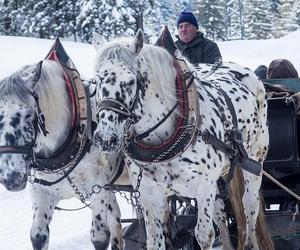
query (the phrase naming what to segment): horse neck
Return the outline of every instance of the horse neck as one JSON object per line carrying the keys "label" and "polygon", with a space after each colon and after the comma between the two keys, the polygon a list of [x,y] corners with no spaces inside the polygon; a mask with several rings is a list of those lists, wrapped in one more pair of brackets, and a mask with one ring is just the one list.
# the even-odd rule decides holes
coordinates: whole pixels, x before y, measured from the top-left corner
{"label": "horse neck", "polygon": [[44,67],[39,84],[38,89],[39,103],[41,110],[45,117],[45,121],[46,129],[49,133],[45,136],[40,132],[37,138],[37,147],[40,153],[42,153],[46,155],[50,154],[59,148],[65,140],[68,134],[70,128],[71,110],[70,102],[65,83],[62,70],[56,62],[50,62],[44,61]]}
{"label": "horse neck", "polygon": [[[149,83],[145,93],[142,109],[143,113],[142,117],[135,127],[135,130],[138,134],[149,129],[159,122],[173,108],[176,102],[176,98],[175,91],[176,91],[175,84],[176,71],[173,64],[172,58],[164,51],[159,51],[156,56],[152,50],[153,57],[144,65],[144,72],[148,73]],[[175,121],[175,112],[152,133],[146,140],[155,143],[161,142],[173,132]]]}

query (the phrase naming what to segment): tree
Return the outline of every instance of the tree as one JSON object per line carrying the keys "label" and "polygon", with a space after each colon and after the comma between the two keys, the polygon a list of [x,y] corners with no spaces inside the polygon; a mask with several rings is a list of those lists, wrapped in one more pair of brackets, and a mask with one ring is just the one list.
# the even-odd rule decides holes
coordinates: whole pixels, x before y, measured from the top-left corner
{"label": "tree", "polygon": [[290,20],[291,12],[295,0],[280,0],[279,11],[278,17],[276,25],[275,33],[275,37],[281,37],[287,34],[288,32],[288,25]]}
{"label": "tree", "polygon": [[174,6],[168,2],[164,0],[160,1],[155,1],[152,6],[148,6],[144,14],[144,30],[146,34],[152,42],[155,42],[157,38],[160,34],[163,28],[167,25],[171,32],[173,30],[171,29],[176,29],[176,16]]}
{"label": "tree", "polygon": [[268,39],[272,37],[273,29],[274,28],[272,24],[272,17],[273,16],[269,15],[271,7],[269,1],[267,0],[248,0],[244,2],[244,13],[245,33],[245,37],[248,39]]}
{"label": "tree", "polygon": [[125,4],[122,0],[108,0],[104,1],[90,0],[83,0],[81,3],[81,11],[77,19],[77,24],[80,36],[82,41],[86,41],[90,42],[92,37],[92,32],[96,31],[100,34],[107,39],[110,39],[122,35],[130,35],[134,33],[134,29],[133,28],[136,24],[136,20],[134,16],[135,13],[129,5],[131,1],[127,1]]}
{"label": "tree", "polygon": [[20,28],[23,22],[24,15],[23,14],[21,10],[22,5],[24,4],[24,0],[4,0],[0,5],[0,33],[4,34],[5,35],[22,35],[20,31]]}
{"label": "tree", "polygon": [[52,1],[44,0],[30,0],[28,5],[24,8],[26,9],[25,13],[28,12],[31,14],[29,20],[27,20],[28,24],[28,33],[36,37],[45,38],[66,37],[75,36],[76,31],[75,22],[75,18],[78,12],[78,7],[75,0],[56,0]]}
{"label": "tree", "polygon": [[289,32],[291,32],[299,29],[300,27],[300,0],[296,0],[294,3],[290,13],[290,20],[288,22],[287,28]]}
{"label": "tree", "polygon": [[225,40],[226,38],[225,19],[226,4],[225,0],[197,0],[193,2],[193,4],[194,8],[199,10],[199,12],[194,13],[197,15],[197,19],[200,20],[199,24],[204,28],[206,36],[214,40]]}

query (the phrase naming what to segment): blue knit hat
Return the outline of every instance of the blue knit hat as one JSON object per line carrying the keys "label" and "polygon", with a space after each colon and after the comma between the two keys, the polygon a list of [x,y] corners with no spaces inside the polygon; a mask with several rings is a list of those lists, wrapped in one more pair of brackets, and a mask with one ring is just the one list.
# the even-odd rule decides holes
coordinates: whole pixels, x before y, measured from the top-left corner
{"label": "blue knit hat", "polygon": [[180,13],[177,19],[177,28],[181,23],[186,22],[188,22],[195,26],[198,30],[198,24],[196,18],[193,14],[192,12],[186,12],[184,11]]}

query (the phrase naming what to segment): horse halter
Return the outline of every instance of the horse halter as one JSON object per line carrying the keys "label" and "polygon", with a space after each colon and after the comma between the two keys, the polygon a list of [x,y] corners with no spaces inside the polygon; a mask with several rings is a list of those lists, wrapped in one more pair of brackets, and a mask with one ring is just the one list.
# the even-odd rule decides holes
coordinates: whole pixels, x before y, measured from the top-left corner
{"label": "horse halter", "polygon": [[131,121],[136,122],[135,116],[133,113],[133,111],[136,107],[138,99],[138,94],[145,82],[145,78],[142,75],[140,71],[137,71],[137,77],[136,75],[137,85],[136,92],[134,98],[134,99],[130,107],[114,99],[110,98],[105,98],[100,101],[96,104],[97,109],[96,110],[96,114],[98,115],[100,111],[105,110],[110,110],[120,115],[122,115],[126,117],[126,118],[130,118]]}

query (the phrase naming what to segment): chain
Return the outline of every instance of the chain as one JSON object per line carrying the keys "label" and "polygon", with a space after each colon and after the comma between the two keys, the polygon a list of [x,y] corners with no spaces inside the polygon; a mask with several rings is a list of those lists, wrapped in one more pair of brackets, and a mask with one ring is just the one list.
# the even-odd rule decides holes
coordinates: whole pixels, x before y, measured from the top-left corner
{"label": "chain", "polygon": [[82,203],[90,207],[90,205],[86,203],[86,196],[85,198],[83,194],[79,189],[74,183],[74,181],[73,183],[71,179],[68,175],[67,179],[73,189],[75,193],[78,197]]}
{"label": "chain", "polygon": [[[187,133],[191,131],[192,129],[192,125],[185,128],[183,132],[180,136],[171,147],[167,150],[163,152],[156,158],[151,162],[144,164],[141,163],[133,159],[129,153],[128,155],[128,151],[127,151],[129,139],[131,135],[131,134],[127,132],[129,131],[131,124],[131,122],[127,122],[124,129],[125,133],[125,137],[124,142],[122,148],[122,150],[124,154],[129,156],[132,160],[139,168],[139,174],[138,174],[136,187],[134,188],[134,192],[130,193],[131,199],[131,205],[136,209],[137,213],[138,216],[142,216],[143,212],[143,209],[139,201],[140,196],[140,192],[139,190],[141,182],[143,175],[143,170],[147,167],[151,165],[159,162],[170,153],[171,153],[174,148],[180,143]],[[129,201],[127,197],[126,196],[124,197],[127,199],[127,203]],[[179,195],[175,190],[172,191]],[[125,196],[120,195],[123,197]]]}

